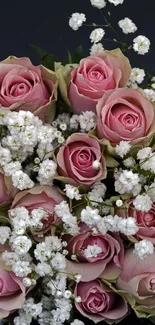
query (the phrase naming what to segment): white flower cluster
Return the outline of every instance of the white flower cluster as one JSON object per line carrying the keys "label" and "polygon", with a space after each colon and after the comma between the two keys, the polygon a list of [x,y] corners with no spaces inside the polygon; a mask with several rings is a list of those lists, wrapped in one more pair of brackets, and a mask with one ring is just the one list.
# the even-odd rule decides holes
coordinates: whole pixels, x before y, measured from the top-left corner
{"label": "white flower cluster", "polygon": [[144,212],[148,212],[151,208],[152,207],[152,203],[153,203],[149,195],[145,194],[141,194],[143,195],[139,195],[133,200],[133,204],[136,209],[136,210]]}
{"label": "white flower cluster", "polygon": [[155,90],[153,89],[146,89],[148,88],[144,89],[144,92],[146,96],[150,101],[155,102]]}
{"label": "white flower cluster", "polygon": [[137,29],[136,25],[132,22],[132,20],[126,17],[126,18],[123,19],[118,22],[119,27],[122,29],[123,33],[127,34],[130,33],[134,33]]}
{"label": "white flower cluster", "polygon": [[9,239],[11,233],[11,229],[9,227],[5,226],[0,226],[0,244],[4,245],[3,244]]}
{"label": "white flower cluster", "polygon": [[108,1],[116,6],[120,4],[123,4],[124,0],[108,0]]}
{"label": "white flower cluster", "polygon": [[140,168],[146,171],[150,171],[151,173],[155,173],[155,153],[153,153],[151,147],[146,147],[144,148],[139,150],[137,154],[137,159],[139,160],[139,164]]}
{"label": "white flower cluster", "polygon": [[133,43],[133,47],[134,51],[141,55],[145,55],[149,50],[150,48],[150,44],[151,44],[149,39],[146,37],[142,35],[140,35],[136,37],[133,41],[134,45]]}
{"label": "white flower cluster", "polygon": [[127,85],[132,88],[138,88],[138,85],[142,83],[144,81],[145,75],[145,71],[143,69],[137,68],[132,68],[128,84]]}
{"label": "white flower cluster", "polygon": [[122,158],[124,158],[124,157],[129,151],[131,147],[131,145],[129,141],[123,141],[122,139],[118,145],[117,144],[115,149],[117,154]]}
{"label": "white flower cluster", "polygon": [[38,173],[38,181],[42,184],[47,185],[52,184],[53,177],[56,171],[57,166],[52,160],[48,159],[52,156],[52,152],[56,146],[64,142],[64,137],[63,139],[62,133],[52,126],[47,124],[43,125],[42,121],[36,116],[35,116],[30,112],[21,111],[17,112],[9,112],[0,117],[0,121],[1,125],[7,127],[7,135],[2,138],[0,146],[0,164],[3,168],[6,175],[12,177],[13,185],[21,190],[34,187],[34,183],[26,172],[28,165],[23,170],[22,163],[26,160],[28,156],[32,156],[32,155],[36,149],[38,156],[34,160],[31,167],[32,171]]}
{"label": "white flower cluster", "polygon": [[102,44],[103,43],[96,43],[98,44],[93,44],[91,48],[90,49],[90,55],[93,55],[91,56],[95,55],[94,56],[100,54],[102,54],[104,52],[104,48]]}
{"label": "white flower cluster", "polygon": [[114,232],[118,232],[122,233],[127,236],[131,236],[136,234],[137,233],[139,229],[136,223],[136,222],[135,218],[131,217],[129,217],[126,219],[122,218],[117,215],[113,216],[112,215],[108,215],[100,219],[101,220],[97,223],[97,227],[99,231],[103,234],[104,234],[109,231]]}
{"label": "white flower cluster", "polygon": [[79,232],[79,229],[78,224],[77,217],[72,215],[70,212],[70,210],[69,206],[66,201],[62,201],[60,204],[56,205],[54,209],[57,216],[63,221],[63,225],[65,232],[66,232],[74,236],[75,234],[76,236]]}
{"label": "white flower cluster", "polygon": [[142,186],[141,183],[141,179],[138,173],[133,173],[133,171],[131,170],[120,170],[114,173],[115,183],[114,182],[115,187],[115,191],[121,194],[131,193],[132,194],[135,196],[139,194],[141,190]]}
{"label": "white flower cluster", "polygon": [[143,240],[137,243],[135,243],[135,247],[133,253],[141,259],[147,258],[148,256],[153,254],[154,250],[154,246],[153,245],[150,241],[146,240]]}
{"label": "white flower cluster", "polygon": [[86,132],[87,132],[94,128],[96,124],[96,117],[95,113],[94,113],[90,111],[86,111],[79,115],[74,114],[70,119],[70,128],[72,129],[76,129],[80,128],[80,131],[85,133]]}
{"label": "white flower cluster", "polygon": [[101,28],[97,28],[95,29],[91,32],[90,37],[91,42],[96,44],[97,43],[101,41],[105,34],[105,31]]}
{"label": "white flower cluster", "polygon": [[106,5],[106,1],[104,0],[90,0],[92,6],[97,7],[95,8],[101,9],[105,7]]}
{"label": "white flower cluster", "polygon": [[104,184],[100,182],[97,182],[92,185],[91,190],[92,191],[88,192],[88,198],[91,202],[91,205],[95,207],[96,205],[96,207],[100,204],[98,203],[102,203],[106,192],[106,188],[105,184]]}
{"label": "white flower cluster", "polygon": [[84,22],[86,21],[86,17],[85,14],[81,13],[73,13],[70,19],[69,20],[69,26],[75,31],[79,29],[79,27],[81,27],[83,23]]}
{"label": "white flower cluster", "polygon": [[77,200],[81,200],[82,195],[80,194],[78,188],[70,185],[71,184],[66,184],[65,187],[64,191],[65,191],[67,197],[72,200],[73,199]]}

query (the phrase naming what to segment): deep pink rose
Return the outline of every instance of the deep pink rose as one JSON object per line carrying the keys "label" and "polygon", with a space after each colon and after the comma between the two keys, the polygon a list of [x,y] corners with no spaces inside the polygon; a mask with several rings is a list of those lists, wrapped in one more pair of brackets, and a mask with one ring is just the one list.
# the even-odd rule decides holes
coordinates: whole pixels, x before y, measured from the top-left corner
{"label": "deep pink rose", "polygon": [[42,237],[42,235],[48,233],[51,228],[51,226],[57,222],[58,218],[55,213],[54,210],[55,205],[60,204],[60,202],[64,200],[63,196],[61,195],[60,194],[54,186],[37,186],[29,190],[25,190],[17,194],[13,200],[11,208],[14,208],[22,206],[29,210],[30,214],[33,209],[40,207],[48,212],[49,212],[49,216],[42,220],[44,225],[42,229],[38,230],[37,229],[34,231],[34,235],[38,235],[38,237]]}
{"label": "deep pink rose", "polygon": [[155,252],[147,257],[143,259],[141,259],[134,255],[132,249],[127,250],[123,264],[123,268],[122,272],[119,277],[116,286],[120,289],[128,293],[134,297],[135,303],[132,301],[133,308],[139,312],[143,311],[147,314],[155,314],[154,308],[155,304]]}
{"label": "deep pink rose", "polygon": [[128,307],[125,299],[110,289],[107,285],[103,283],[98,279],[93,281],[87,282],[81,282],[76,285],[74,294],[77,296],[80,296],[82,301],[79,303],[75,303],[76,308],[81,314],[90,319],[94,322],[97,323],[101,321],[104,321],[110,324],[117,322],[126,316],[128,312]]}
{"label": "deep pink rose", "polygon": [[51,111],[51,115],[54,115],[54,108],[52,108],[52,102],[56,100],[57,77],[55,73],[47,69],[43,66],[33,66],[30,60],[26,57],[18,58],[11,56],[5,60],[0,63],[0,105],[2,108],[9,109],[13,111],[20,111],[18,110],[30,111],[37,115],[44,120],[49,109]]}
{"label": "deep pink rose", "polygon": [[3,173],[2,169],[0,167],[0,205],[4,203],[4,204],[9,203],[13,200],[13,198],[15,195],[17,191],[16,190],[13,186],[11,180],[11,178],[10,177],[6,177]]}
{"label": "deep pink rose", "polygon": [[73,69],[71,73],[69,87],[68,92],[68,96],[72,106],[73,112],[78,114],[84,111],[89,111],[87,110],[95,111],[96,103],[103,95],[107,90],[125,86],[129,78],[131,69],[128,59],[125,57],[119,49],[112,51],[104,51],[102,55],[92,56],[88,57],[81,60],[78,67]]}
{"label": "deep pink rose", "polygon": [[136,89],[122,88],[107,92],[99,101],[96,108],[98,117],[97,122],[97,131],[99,138],[104,138],[109,140],[113,145],[118,144],[122,140],[129,141],[134,144],[135,143],[140,143],[147,142],[155,131],[155,114],[153,105],[143,96],[142,92]]}
{"label": "deep pink rose", "polygon": [[[101,152],[100,144],[94,139],[90,138],[87,134],[76,133],[68,137],[65,144],[59,150],[57,156],[58,171],[59,175],[65,177],[67,182],[75,184],[90,185],[106,177],[106,165],[105,160]],[[98,160],[101,164],[101,169],[95,169],[92,165],[95,160]]]}
{"label": "deep pink rose", "polygon": [[[96,235],[92,234],[92,230],[83,224],[81,224],[80,230],[80,234],[73,237],[69,236],[64,239],[68,242],[67,250],[69,251],[69,255],[67,255],[68,262],[67,263],[67,267],[70,273],[77,274],[81,274],[83,281],[87,282],[95,279],[98,277],[106,277],[105,272],[110,277],[112,276],[113,279],[116,279],[121,271],[122,264],[124,256],[124,249],[123,244],[120,238],[117,234],[111,235],[107,233],[104,235],[100,234],[100,233]],[[89,258],[85,256],[84,251],[89,245],[95,245],[99,246],[103,251],[95,257]],[[71,259],[71,254],[75,254],[77,257],[76,262]]]}
{"label": "deep pink rose", "polygon": [[22,308],[23,302],[24,304],[25,298],[26,290],[22,282],[22,279],[18,277],[12,272],[7,271],[3,269],[0,269],[0,319],[7,317],[12,311]]}
{"label": "deep pink rose", "polygon": [[134,208],[133,210],[132,200],[128,200],[130,201],[127,201],[128,209],[124,211],[122,209],[117,213],[124,218],[130,217],[134,217],[136,219],[139,229],[136,235],[135,234],[135,238],[139,240],[144,239],[146,239],[150,241],[155,245],[155,203],[152,204],[152,207],[150,211],[146,212],[136,211]]}

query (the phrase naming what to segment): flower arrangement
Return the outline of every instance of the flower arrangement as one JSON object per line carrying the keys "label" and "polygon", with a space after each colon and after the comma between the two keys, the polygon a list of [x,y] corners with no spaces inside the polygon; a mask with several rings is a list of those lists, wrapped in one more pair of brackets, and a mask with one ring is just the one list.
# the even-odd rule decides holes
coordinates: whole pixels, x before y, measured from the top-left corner
{"label": "flower arrangement", "polygon": [[[45,54],[41,66],[35,67],[28,58],[18,58],[11,56],[0,63],[0,252],[0,318],[3,324],[30,325],[34,319],[41,325],[84,325],[88,319],[96,323],[103,321],[109,324],[117,323],[129,315],[132,309],[138,318],[148,318],[155,323],[155,151],[155,77],[140,68],[132,68],[124,52],[133,50],[141,56],[148,52],[150,45],[149,39],[142,35],[135,37],[132,45],[122,42],[118,33],[104,15],[105,24],[99,26],[94,23],[90,36],[92,46],[88,57],[74,60],[70,52],[67,64],[56,61],[53,55]],[[116,37],[112,40],[120,47],[113,50],[104,50],[101,41],[106,33],[105,28],[110,28]],[[84,24],[87,26],[85,13],[74,13],[69,20],[70,27],[75,31]],[[124,0],[90,0],[91,5],[104,12],[105,7],[123,4]],[[137,32],[137,26],[127,17],[117,23],[125,34]],[[111,15],[108,8],[108,18]]]}

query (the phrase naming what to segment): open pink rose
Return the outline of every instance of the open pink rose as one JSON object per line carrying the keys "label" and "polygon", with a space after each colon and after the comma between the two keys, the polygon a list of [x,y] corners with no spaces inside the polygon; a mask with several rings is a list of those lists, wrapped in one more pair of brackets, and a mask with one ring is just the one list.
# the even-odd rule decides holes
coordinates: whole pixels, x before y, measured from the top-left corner
{"label": "open pink rose", "polygon": [[52,107],[52,102],[56,100],[57,77],[55,73],[47,69],[43,66],[34,67],[31,62],[27,57],[19,58],[11,56],[5,60],[0,63],[0,106],[6,110],[19,111],[19,110],[30,111],[37,115],[43,120],[50,109],[52,115],[54,115],[54,107]]}
{"label": "open pink rose", "polygon": [[96,108],[98,117],[97,122],[97,131],[99,138],[108,139],[113,145],[117,144],[122,140],[129,141],[134,144],[135,143],[140,143],[147,142],[155,131],[155,113],[153,105],[147,100],[139,90],[135,89],[126,88],[116,89],[116,90],[107,92],[99,101]]}
{"label": "open pink rose", "polygon": [[[108,277],[112,277],[113,280],[117,278],[121,271],[122,264],[124,256],[124,251],[123,244],[120,238],[117,234],[113,235],[108,234],[108,233],[104,235],[100,234],[100,233],[96,235],[92,234],[92,230],[83,224],[81,224],[80,229],[80,234],[73,237],[69,236],[64,239],[68,242],[67,249],[69,253],[67,257],[68,261],[67,263],[67,267],[70,273],[77,274],[81,274],[83,281],[87,282],[95,279],[98,277],[104,278],[108,273]],[[95,257],[85,257],[85,249],[89,246],[96,245],[101,248],[102,252]],[[76,261],[72,261],[71,257],[74,253],[77,257]]]}
{"label": "open pink rose", "polygon": [[74,113],[79,113],[90,110],[95,111],[96,103],[103,95],[107,90],[125,86],[129,78],[130,74],[130,65],[128,60],[122,53],[119,49],[111,51],[106,51],[101,54],[96,56],[92,56],[82,59],[78,67],[73,69],[71,73],[70,82],[68,92],[69,99],[71,103],[72,107]]}
{"label": "open pink rose", "polygon": [[128,249],[125,255],[122,272],[120,275],[116,284],[118,288],[128,293],[134,297],[135,303],[132,300],[132,307],[139,312],[144,311],[144,314],[151,314],[155,315],[154,307],[155,305],[155,252],[144,259],[139,258],[133,254],[133,249]]}
{"label": "open pink rose", "polygon": [[76,308],[81,314],[90,319],[94,322],[97,323],[101,321],[104,321],[110,324],[117,322],[126,316],[128,312],[128,307],[126,302],[124,298],[119,295],[111,290],[107,285],[103,283],[98,279],[93,281],[87,282],[81,282],[76,285],[74,294],[81,297],[81,303],[75,303]]}
{"label": "open pink rose", "polygon": [[151,210],[146,213],[147,212],[135,211],[137,210],[133,209],[132,200],[128,200],[130,201],[127,201],[128,207],[128,209],[124,211],[124,210],[121,209],[119,214],[119,211],[118,214],[124,218],[130,217],[134,217],[136,219],[139,229],[136,235],[135,234],[135,238],[139,240],[146,239],[150,241],[155,245],[155,203],[152,204],[152,206]]}
{"label": "open pink rose", "polygon": [[6,177],[3,173],[2,169],[0,167],[0,205],[4,203],[4,204],[6,203],[10,203],[13,199],[13,198],[15,195],[17,191],[15,189],[12,184],[11,179],[10,177]]}
{"label": "open pink rose", "polygon": [[54,186],[37,186],[29,190],[25,190],[17,194],[13,200],[11,208],[14,208],[22,206],[29,210],[29,214],[34,209],[39,207],[49,212],[49,216],[42,220],[44,225],[42,229],[36,229],[33,234],[39,237],[42,237],[42,235],[48,233],[53,223],[57,222],[58,218],[54,212],[54,208],[56,204],[58,204],[65,199],[62,197],[64,196],[60,195],[60,194]]}
{"label": "open pink rose", "polygon": [[[59,175],[65,177],[67,182],[75,184],[90,185],[106,177],[106,165],[105,160],[101,152],[100,144],[94,139],[90,138],[87,134],[75,133],[69,137],[66,141],[65,145],[60,148],[58,152],[57,157],[58,171]],[[101,164],[101,168],[97,169],[93,168],[93,161],[98,160]]]}
{"label": "open pink rose", "polygon": [[12,272],[2,269],[0,269],[0,319],[7,317],[10,313],[11,312],[21,308],[25,300],[26,290],[22,282],[22,279],[18,277]]}

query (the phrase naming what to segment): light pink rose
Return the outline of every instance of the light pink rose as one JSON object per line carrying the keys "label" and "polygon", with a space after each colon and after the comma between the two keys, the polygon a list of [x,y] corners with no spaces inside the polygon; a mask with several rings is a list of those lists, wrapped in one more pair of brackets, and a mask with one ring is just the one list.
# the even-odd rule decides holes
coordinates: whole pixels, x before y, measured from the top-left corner
{"label": "light pink rose", "polygon": [[[67,182],[74,184],[90,185],[106,177],[106,165],[104,157],[103,157],[99,143],[94,139],[90,138],[87,134],[76,133],[68,137],[65,144],[59,150],[57,156],[58,171],[59,175],[65,177]],[[95,169],[92,165],[95,160],[98,160],[101,164],[101,169]]]}
{"label": "light pink rose", "polygon": [[81,314],[90,319],[94,322],[97,323],[101,321],[104,321],[110,324],[117,322],[126,316],[128,312],[128,307],[126,302],[124,298],[119,295],[111,290],[107,285],[103,283],[98,279],[93,281],[87,282],[81,282],[76,285],[74,294],[77,296],[80,296],[82,301],[79,303],[75,303],[76,308]]}
{"label": "light pink rose", "polygon": [[[96,279],[98,277],[104,278],[105,273],[103,272],[109,273],[108,276],[112,276],[113,280],[117,278],[121,271],[122,264],[124,256],[124,249],[123,244],[120,238],[117,234],[111,235],[107,233],[104,235],[100,234],[100,233],[96,235],[92,234],[92,230],[83,224],[80,224],[80,234],[74,237],[70,236],[66,237],[65,240],[68,243],[67,248],[69,255],[67,255],[68,262],[67,263],[67,267],[70,273],[77,274],[81,274],[82,278],[81,279],[86,282]],[[89,245],[95,245],[99,246],[103,251],[95,257],[89,258],[85,256],[84,251]],[[71,254],[75,254],[77,257],[76,262],[71,259]]]}
{"label": "light pink rose", "polygon": [[0,205],[3,204],[11,203],[11,201],[12,201],[14,197],[17,192],[15,188],[14,188],[12,184],[11,179],[10,177],[6,177],[3,173],[2,169],[0,167]]}
{"label": "light pink rose", "polygon": [[45,115],[51,110],[51,115],[55,114],[54,113],[54,107],[52,107],[52,102],[56,100],[57,77],[55,73],[47,69],[43,66],[33,66],[30,60],[26,57],[18,58],[11,56],[5,60],[0,63],[0,106],[6,110],[19,111],[19,110],[30,111],[39,116],[40,118],[45,119]]}
{"label": "light pink rose", "polygon": [[96,103],[103,95],[107,90],[125,86],[129,78],[131,69],[128,59],[125,57],[119,49],[104,52],[100,55],[87,57],[81,60],[78,67],[73,69],[71,73],[69,86],[68,93],[69,99],[71,103],[73,112],[78,114],[84,111],[90,110],[95,112]]}
{"label": "light pink rose", "polygon": [[22,279],[18,277],[12,272],[2,269],[0,269],[0,319],[7,317],[10,313],[18,309],[21,309],[24,302],[25,301],[26,289],[22,283]]}
{"label": "light pink rose", "polygon": [[139,90],[135,89],[126,88],[116,89],[116,90],[107,92],[99,101],[96,108],[98,117],[97,122],[97,131],[98,137],[104,139],[108,139],[113,145],[117,144],[122,140],[129,141],[134,144],[135,143],[140,143],[147,142],[155,131],[155,113],[153,105],[147,100]]}
{"label": "light pink rose", "polygon": [[155,245],[155,203],[152,204],[152,206],[151,210],[146,213],[140,211],[136,211],[133,207],[132,202],[134,200],[129,200],[128,202],[127,200],[128,209],[124,211],[124,210],[117,211],[120,216],[124,218],[130,217],[134,217],[136,219],[139,229],[135,236],[134,237],[139,240],[146,239],[150,241]]}
{"label": "light pink rose", "polygon": [[42,229],[37,229],[32,233],[38,237],[42,237],[42,235],[47,233],[51,230],[51,226],[57,222],[58,218],[55,213],[54,210],[55,205],[60,203],[60,202],[64,200],[63,196],[60,194],[54,186],[37,186],[29,190],[25,190],[17,194],[14,199],[11,207],[12,209],[18,207],[22,206],[28,209],[29,213],[34,209],[39,207],[49,212],[49,216],[48,216],[44,219],[42,221],[44,225]]}
{"label": "light pink rose", "polygon": [[133,301],[132,303],[133,305],[132,307],[139,312],[143,311],[147,314],[155,314],[154,308],[155,302],[155,252],[144,259],[139,258],[133,254],[133,249],[127,250],[123,264],[123,269],[120,275],[116,284],[117,288],[118,288],[128,293],[133,296],[135,301],[135,306]]}

